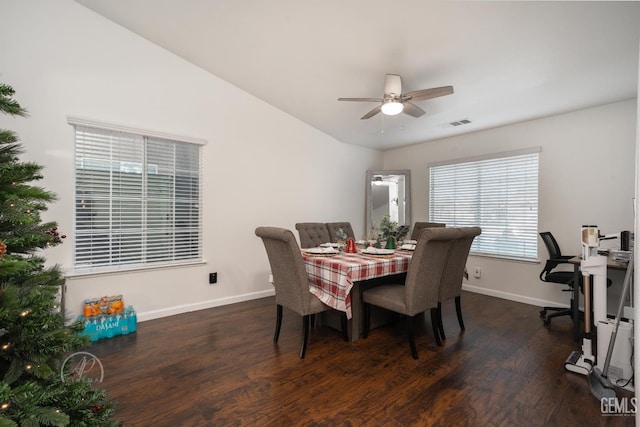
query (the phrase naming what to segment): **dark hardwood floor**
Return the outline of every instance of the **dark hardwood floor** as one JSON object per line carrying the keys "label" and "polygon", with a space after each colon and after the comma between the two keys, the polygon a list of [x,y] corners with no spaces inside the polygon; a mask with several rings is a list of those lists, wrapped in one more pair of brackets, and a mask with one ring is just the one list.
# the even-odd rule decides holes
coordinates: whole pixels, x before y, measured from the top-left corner
{"label": "dark hardwood floor", "polygon": [[[276,311],[273,297],[139,323],[137,333],[96,342],[87,350],[99,357],[104,367],[104,381],[100,384],[117,402],[117,416],[128,426],[289,426],[306,425],[329,426],[600,426],[633,426],[634,416],[606,416],[602,414],[600,402],[591,395],[586,377],[565,371],[562,363],[579,344],[573,341],[571,322],[568,317],[554,319],[549,327],[543,326],[536,307],[477,294],[463,293],[462,301],[466,332],[460,333],[452,300],[443,305],[444,326],[447,338],[442,348],[435,345],[428,314],[420,323],[417,333],[419,360],[412,360],[403,319],[389,326],[372,330],[368,339],[344,343],[339,332],[325,326],[316,327],[311,334],[305,360],[298,359],[302,319],[285,309],[280,341],[276,346],[272,341]],[[633,393],[619,391],[617,396],[631,398]]]}

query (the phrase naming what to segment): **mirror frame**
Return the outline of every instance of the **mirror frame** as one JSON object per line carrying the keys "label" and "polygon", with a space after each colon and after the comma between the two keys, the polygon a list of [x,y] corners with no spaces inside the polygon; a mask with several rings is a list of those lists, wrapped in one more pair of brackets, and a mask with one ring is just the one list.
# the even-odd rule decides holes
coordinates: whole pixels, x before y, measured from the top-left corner
{"label": "mirror frame", "polygon": [[375,175],[403,175],[405,182],[405,223],[400,225],[408,225],[411,229],[411,183],[410,170],[367,170],[366,175],[366,197],[365,201],[366,205],[365,230],[365,238],[368,238],[369,232],[373,223],[372,188],[371,184]]}

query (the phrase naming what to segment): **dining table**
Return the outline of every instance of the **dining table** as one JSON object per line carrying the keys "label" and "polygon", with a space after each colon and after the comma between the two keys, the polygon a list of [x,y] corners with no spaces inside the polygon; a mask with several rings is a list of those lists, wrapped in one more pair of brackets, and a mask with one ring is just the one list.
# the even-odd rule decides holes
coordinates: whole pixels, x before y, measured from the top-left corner
{"label": "dining table", "polygon": [[355,254],[342,251],[335,253],[311,253],[307,250],[301,250],[305,268],[309,276],[310,292],[331,308],[346,314],[348,331],[351,342],[358,339],[363,327],[363,315],[361,291],[366,288],[378,285],[386,278],[396,275],[401,275],[407,272],[413,252],[409,250],[395,250],[388,254],[365,254],[360,247]]}

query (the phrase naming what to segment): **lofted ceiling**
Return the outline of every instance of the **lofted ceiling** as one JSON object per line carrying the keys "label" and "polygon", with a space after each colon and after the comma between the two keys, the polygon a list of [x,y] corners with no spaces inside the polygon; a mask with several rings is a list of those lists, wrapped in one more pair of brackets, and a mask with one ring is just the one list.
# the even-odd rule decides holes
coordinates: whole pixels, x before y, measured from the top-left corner
{"label": "lofted ceiling", "polygon": [[[125,1],[77,0],[77,2],[344,143],[384,150],[637,97],[640,29],[640,2],[427,1],[423,0],[333,0],[313,1],[285,0],[129,0]],[[377,104],[336,101],[340,97],[382,97],[386,73],[402,75],[404,92],[448,85],[454,86],[454,94],[415,103],[427,113],[418,119],[405,114],[386,116],[379,114],[367,120],[359,119]]]}

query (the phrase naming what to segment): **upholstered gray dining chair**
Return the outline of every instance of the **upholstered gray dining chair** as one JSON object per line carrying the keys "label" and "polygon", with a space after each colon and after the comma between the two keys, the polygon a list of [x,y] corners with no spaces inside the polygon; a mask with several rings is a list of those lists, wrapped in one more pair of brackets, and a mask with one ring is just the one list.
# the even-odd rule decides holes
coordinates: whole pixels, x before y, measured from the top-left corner
{"label": "upholstered gray dining chair", "polygon": [[462,228],[457,228],[461,233],[459,238],[455,240],[451,248],[444,270],[440,286],[439,298],[437,311],[438,317],[438,331],[442,340],[446,339],[444,332],[442,318],[442,302],[450,299],[455,298],[455,304],[458,321],[461,330],[465,330],[461,308],[461,289],[467,260],[471,246],[475,237],[481,234],[481,228],[477,227],[464,227]]}
{"label": "upholstered gray dining chair", "polygon": [[417,240],[417,244],[408,268],[405,283],[383,285],[363,291],[362,298],[365,313],[363,338],[368,336],[370,324],[370,306],[374,305],[407,316],[409,341],[413,358],[418,358],[415,342],[414,331],[414,318],[430,308],[432,327],[437,345],[441,345],[438,330],[437,310],[440,284],[445,264],[454,241],[462,234],[457,228],[441,228],[425,228]]}
{"label": "upholstered gray dining chair", "polygon": [[352,228],[350,222],[332,222],[325,224],[329,233],[330,238],[330,242],[337,242],[337,233],[339,229],[342,229],[345,233],[347,237],[356,238]]}
{"label": "upholstered gray dining chair", "polygon": [[305,248],[309,248],[316,247],[320,244],[330,242],[330,238],[329,231],[324,223],[304,222],[306,223],[296,223],[294,227],[298,230],[300,242],[300,247]]}
{"label": "upholstered gray dining chair", "polygon": [[[281,327],[283,307],[286,307],[302,316],[303,332],[300,353],[300,359],[304,358],[306,351],[309,333],[309,328],[312,321],[312,315],[331,309],[310,292],[308,274],[305,268],[299,247],[292,232],[284,228],[270,227],[258,227],[255,231],[256,235],[261,238],[265,247],[271,268],[276,297],[276,325],[274,337],[274,343],[278,341]],[[348,342],[346,313],[342,313],[341,327],[344,340]]]}
{"label": "upholstered gray dining chair", "polygon": [[420,235],[422,229],[427,228],[440,227],[444,227],[447,225],[443,223],[427,222],[415,222],[414,225],[411,236],[412,241],[413,240],[417,240]]}

